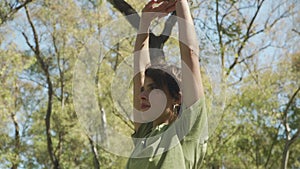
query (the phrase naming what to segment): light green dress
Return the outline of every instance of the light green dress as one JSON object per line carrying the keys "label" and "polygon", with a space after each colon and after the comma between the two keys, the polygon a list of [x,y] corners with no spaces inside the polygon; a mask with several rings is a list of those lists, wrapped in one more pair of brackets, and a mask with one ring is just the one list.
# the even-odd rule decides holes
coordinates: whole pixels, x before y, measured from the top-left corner
{"label": "light green dress", "polygon": [[170,125],[162,124],[154,128],[152,127],[152,123],[148,123],[142,124],[137,132],[132,135],[135,147],[127,164],[126,169],[199,169],[205,155],[208,136],[207,115],[205,107],[205,99],[201,99],[188,108],[182,107],[183,111],[178,119]]}

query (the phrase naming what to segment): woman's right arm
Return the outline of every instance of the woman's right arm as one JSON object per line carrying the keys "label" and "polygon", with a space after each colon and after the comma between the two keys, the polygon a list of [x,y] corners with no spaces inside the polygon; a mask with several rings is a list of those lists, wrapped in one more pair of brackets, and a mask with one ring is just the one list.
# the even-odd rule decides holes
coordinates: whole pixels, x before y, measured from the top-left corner
{"label": "woman's right arm", "polygon": [[147,65],[150,65],[149,46],[149,28],[151,21],[148,20],[142,15],[136,40],[134,50],[134,71],[133,86],[134,90],[133,92],[134,100],[133,104],[134,108],[134,126],[136,132],[142,123],[139,123],[139,121],[140,117],[138,117],[140,108],[140,91],[144,81],[145,71]]}
{"label": "woman's right arm", "polygon": [[175,1],[170,2],[162,0],[152,0],[147,3],[143,9],[140,21],[139,28],[136,39],[134,50],[134,67],[133,90],[133,95],[134,99],[133,102],[134,109],[133,113],[134,117],[134,123],[135,131],[137,131],[141,124],[140,122],[141,120],[140,113],[138,112],[140,109],[140,92],[143,85],[146,67],[150,66],[151,62],[150,63],[149,44],[149,28],[152,20],[156,18],[156,17],[160,17],[166,15],[171,12],[175,10]]}

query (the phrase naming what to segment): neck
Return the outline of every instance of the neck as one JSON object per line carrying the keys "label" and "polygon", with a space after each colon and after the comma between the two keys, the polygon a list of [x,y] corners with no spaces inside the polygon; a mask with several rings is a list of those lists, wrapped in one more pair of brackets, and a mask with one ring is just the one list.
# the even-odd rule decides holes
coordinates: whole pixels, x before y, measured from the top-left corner
{"label": "neck", "polygon": [[165,112],[159,117],[157,119],[153,121],[153,127],[157,127],[159,125],[164,123],[166,124],[170,124],[176,120],[176,119],[173,112],[169,111],[168,111],[166,112]]}

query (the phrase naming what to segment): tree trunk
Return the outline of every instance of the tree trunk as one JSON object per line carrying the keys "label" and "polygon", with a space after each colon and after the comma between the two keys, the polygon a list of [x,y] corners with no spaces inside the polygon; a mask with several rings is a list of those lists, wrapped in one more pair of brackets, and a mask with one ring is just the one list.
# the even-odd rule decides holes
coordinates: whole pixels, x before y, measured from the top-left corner
{"label": "tree trunk", "polygon": [[93,154],[94,160],[93,159],[94,163],[94,168],[96,169],[100,169],[100,161],[98,157],[98,152],[93,140],[88,136],[87,135],[90,144],[91,150]]}
{"label": "tree trunk", "polygon": [[286,135],[285,145],[283,153],[282,160],[281,168],[283,169],[287,169],[287,167],[289,156],[289,150],[291,145],[295,142],[298,137],[300,137],[300,128],[298,128],[297,132],[293,135],[295,136],[291,136],[291,129],[289,125],[288,117],[288,113],[291,106],[298,93],[300,92],[300,85],[296,91],[295,91],[287,104],[287,105],[283,113],[284,113],[283,126],[284,124],[285,130],[285,137]]}
{"label": "tree trunk", "polygon": [[51,121],[52,107],[53,91],[53,87],[48,68],[48,66],[44,61],[42,57],[42,55],[40,51],[39,40],[37,32],[33,23],[30,16],[27,6],[23,7],[25,8],[26,16],[30,25],[33,34],[35,46],[32,45],[24,32],[22,33],[25,39],[27,44],[35,54],[37,61],[41,67],[45,76],[47,85],[48,93],[48,98],[46,114],[45,121],[46,129],[46,133],[47,147],[50,159],[53,165],[53,168],[58,169],[60,168],[59,160],[55,154],[53,150],[53,144],[51,134]]}
{"label": "tree trunk", "polygon": [[287,169],[287,167],[289,156],[289,146],[288,141],[285,145],[283,153],[282,164],[281,168],[283,169]]}
{"label": "tree trunk", "polygon": [[19,126],[16,118],[15,113],[11,113],[11,118],[13,122],[15,130],[15,141],[14,156],[14,162],[13,160],[11,169],[17,169],[17,168],[19,164],[19,153],[21,142],[20,144],[20,139]]}

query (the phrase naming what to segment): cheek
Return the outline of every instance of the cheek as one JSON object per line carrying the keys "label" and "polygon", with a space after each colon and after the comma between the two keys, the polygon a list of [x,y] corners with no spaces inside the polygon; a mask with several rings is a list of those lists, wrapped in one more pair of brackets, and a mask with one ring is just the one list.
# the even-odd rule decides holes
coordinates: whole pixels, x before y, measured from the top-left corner
{"label": "cheek", "polygon": [[165,110],[167,102],[167,98],[165,94],[162,90],[156,89],[155,89],[151,91],[149,95],[149,101],[151,106],[149,109],[142,113],[142,118],[143,122],[148,122],[153,121],[161,116],[161,114],[165,112]]}
{"label": "cheek", "polygon": [[154,91],[153,89],[149,95],[149,101],[151,105],[151,107],[156,109],[156,108],[160,110],[165,109],[167,102],[167,98],[165,94],[162,90],[156,89],[154,89]]}

